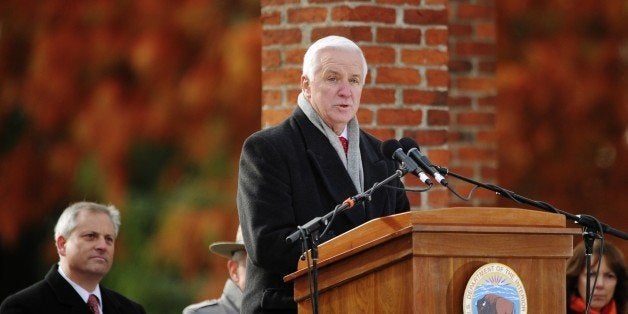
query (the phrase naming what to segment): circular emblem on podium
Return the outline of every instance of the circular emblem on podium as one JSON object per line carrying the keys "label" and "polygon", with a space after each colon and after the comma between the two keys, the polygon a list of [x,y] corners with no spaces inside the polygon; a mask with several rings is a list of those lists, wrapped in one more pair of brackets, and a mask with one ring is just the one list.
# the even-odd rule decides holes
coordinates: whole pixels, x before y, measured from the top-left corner
{"label": "circular emblem on podium", "polygon": [[465,289],[463,303],[463,314],[470,314],[497,313],[504,313],[523,314],[527,313],[527,300],[525,290],[521,281],[517,274],[509,267],[500,263],[490,263],[482,266],[476,270],[468,281]]}

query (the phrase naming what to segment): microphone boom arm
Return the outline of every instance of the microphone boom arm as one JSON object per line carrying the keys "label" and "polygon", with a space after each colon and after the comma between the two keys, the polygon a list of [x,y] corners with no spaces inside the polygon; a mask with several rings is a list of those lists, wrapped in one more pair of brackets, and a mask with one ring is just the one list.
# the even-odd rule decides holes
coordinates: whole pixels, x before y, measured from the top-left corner
{"label": "microphone boom arm", "polygon": [[575,223],[591,229],[610,234],[617,237],[625,240],[628,239],[628,233],[615,229],[608,225],[599,221],[591,216],[585,215],[575,215],[558,209],[547,203],[530,199],[517,194],[513,192],[491,184],[485,184],[463,176],[455,173],[451,172],[446,168],[434,165],[434,166],[442,175],[450,175],[468,183],[473,184],[494,192],[498,195],[508,198],[516,202],[529,205],[548,211],[564,215],[566,217]]}
{"label": "microphone boom arm", "polygon": [[305,231],[305,234],[312,234],[322,227],[327,227],[334,216],[351,208],[367,199],[369,199],[374,191],[394,179],[399,178],[406,174],[408,170],[401,170],[397,169],[394,174],[379,182],[377,182],[368,190],[348,198],[340,204],[336,206],[333,210],[321,217],[316,217],[298,228],[299,229],[286,238],[286,242],[289,244],[296,242]]}

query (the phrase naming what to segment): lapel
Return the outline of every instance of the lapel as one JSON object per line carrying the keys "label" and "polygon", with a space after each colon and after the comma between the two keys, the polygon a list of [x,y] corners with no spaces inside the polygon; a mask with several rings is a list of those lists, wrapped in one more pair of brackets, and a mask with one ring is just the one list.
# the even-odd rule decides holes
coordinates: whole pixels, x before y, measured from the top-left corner
{"label": "lapel", "polygon": [[[349,175],[342,162],[324,134],[314,126],[301,109],[297,107],[294,113],[295,120],[300,130],[301,136],[305,145],[306,153],[313,167],[315,174],[319,175],[325,188],[332,198],[336,205],[341,203],[348,198],[357,194],[357,191],[353,184]],[[363,206],[357,206],[342,212],[356,226],[361,224],[367,221]],[[326,213],[331,211],[335,208],[323,209]]]}
{"label": "lapel", "polygon": [[101,284],[100,288],[101,290],[101,295],[103,299],[102,301],[103,305],[103,313],[107,314],[116,313],[120,313],[122,312],[118,303],[114,297],[113,299],[113,295],[108,289],[104,288]]}
{"label": "lapel", "polygon": [[87,313],[88,309],[86,304],[70,284],[70,283],[65,280],[58,271],[58,264],[55,264],[47,274],[45,278],[47,282],[51,287],[53,292],[58,300],[60,304],[70,307],[71,309],[69,313]]}
{"label": "lapel", "polygon": [[[371,188],[375,183],[380,182],[388,177],[386,161],[379,156],[379,146],[374,144],[372,141],[364,132],[360,131],[360,149],[363,167],[364,179],[364,189],[367,190]],[[386,193],[379,193],[378,197],[374,197],[369,201],[365,203],[365,211],[367,220],[383,216],[384,205],[386,204],[387,200],[382,198],[390,194]],[[386,188],[384,187],[380,187],[379,190]]]}

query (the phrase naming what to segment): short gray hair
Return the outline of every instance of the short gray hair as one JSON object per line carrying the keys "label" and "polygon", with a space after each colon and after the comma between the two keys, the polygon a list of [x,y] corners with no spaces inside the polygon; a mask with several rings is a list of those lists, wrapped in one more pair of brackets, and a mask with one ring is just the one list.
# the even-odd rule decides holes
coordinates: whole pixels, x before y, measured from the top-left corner
{"label": "short gray hair", "polygon": [[304,56],[302,72],[308,79],[313,80],[314,74],[319,66],[318,54],[322,50],[328,48],[334,48],[348,50],[357,52],[361,56],[363,68],[362,81],[364,84],[367,73],[367,63],[363,52],[359,46],[352,41],[344,37],[332,35],[319,39],[309,47]]}
{"label": "short gray hair", "polygon": [[54,239],[57,240],[59,236],[63,236],[67,238],[73,232],[77,225],[77,217],[79,212],[87,210],[94,212],[101,212],[108,215],[114,227],[114,236],[117,237],[120,225],[121,226],[119,209],[112,205],[104,205],[96,203],[83,201],[75,203],[66,208],[60,216],[54,229]]}

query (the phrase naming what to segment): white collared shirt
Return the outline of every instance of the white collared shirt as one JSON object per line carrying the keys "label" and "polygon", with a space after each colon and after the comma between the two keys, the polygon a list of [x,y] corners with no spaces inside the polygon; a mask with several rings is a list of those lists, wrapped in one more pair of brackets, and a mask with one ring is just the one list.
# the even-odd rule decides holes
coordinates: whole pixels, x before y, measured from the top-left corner
{"label": "white collared shirt", "polygon": [[64,272],[61,266],[62,265],[59,265],[58,270],[61,276],[68,281],[75,290],[80,296],[86,304],[90,294],[93,294],[97,296],[99,304],[99,308],[100,314],[103,314],[103,309],[102,298],[100,288],[98,284],[94,290],[95,291],[89,292],[70,279]]}

